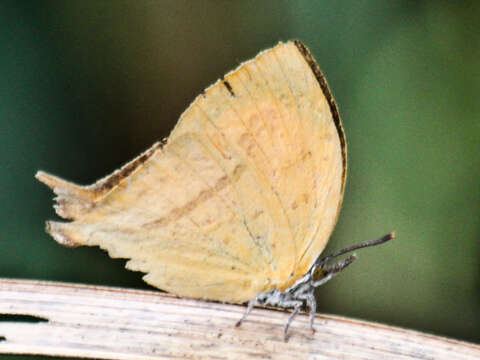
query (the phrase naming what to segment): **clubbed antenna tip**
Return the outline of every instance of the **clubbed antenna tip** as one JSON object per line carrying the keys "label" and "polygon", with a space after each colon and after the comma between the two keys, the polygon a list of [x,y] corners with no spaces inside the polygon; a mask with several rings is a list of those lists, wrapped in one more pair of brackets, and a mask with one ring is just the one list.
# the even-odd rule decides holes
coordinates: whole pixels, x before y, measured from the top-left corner
{"label": "clubbed antenna tip", "polygon": [[317,260],[315,265],[320,267],[324,264],[329,260],[336,257],[355,250],[367,247],[378,245],[387,242],[395,237],[395,232],[391,232],[377,239],[373,240],[369,240],[352,245],[339,250],[331,254],[321,258]]}

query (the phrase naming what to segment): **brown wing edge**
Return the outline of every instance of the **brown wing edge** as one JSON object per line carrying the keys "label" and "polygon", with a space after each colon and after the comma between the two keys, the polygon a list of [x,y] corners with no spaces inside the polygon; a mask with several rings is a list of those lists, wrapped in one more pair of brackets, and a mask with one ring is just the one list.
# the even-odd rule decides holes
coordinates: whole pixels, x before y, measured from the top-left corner
{"label": "brown wing edge", "polygon": [[[147,150],[111,174],[101,179],[95,183],[89,186],[83,186],[72,183],[42,171],[38,171],[35,176],[39,181],[50,187],[57,196],[55,200],[57,203],[54,207],[59,216],[66,219],[75,219],[91,209],[95,204],[99,200],[136,170],[140,168],[156,151],[162,148],[163,143],[157,142]],[[63,223],[47,221],[46,226],[46,232],[50,234],[57,242],[67,246],[77,246],[76,242],[71,239],[68,239],[66,235],[62,233],[61,228]]]}
{"label": "brown wing edge", "polygon": [[322,91],[328,102],[339,137],[341,145],[343,168],[342,179],[341,194],[343,195],[346,180],[347,162],[347,148],[345,135],[336,103],[330,91],[328,84],[319,67],[308,48],[299,40],[293,40],[293,42],[302,55],[314,74],[322,90]]}
{"label": "brown wing edge", "polygon": [[92,186],[92,190],[98,193],[102,194],[109,191],[114,187],[121,181],[132,173],[140,166],[148,160],[157,150],[162,148],[164,144],[163,142],[156,142],[147,150],[123,166],[118,170],[104,178],[103,178],[98,181]]}

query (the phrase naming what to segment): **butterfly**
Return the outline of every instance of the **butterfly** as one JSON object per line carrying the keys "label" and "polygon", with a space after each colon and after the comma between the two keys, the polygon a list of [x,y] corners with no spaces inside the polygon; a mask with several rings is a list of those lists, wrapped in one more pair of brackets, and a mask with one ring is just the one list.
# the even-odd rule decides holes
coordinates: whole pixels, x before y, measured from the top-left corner
{"label": "butterfly", "polygon": [[307,47],[301,41],[290,41],[261,52],[252,60],[245,62],[201,93],[186,110],[165,142],[159,142],[117,171],[89,186],[80,186],[41,171],[35,176],[57,194],[55,208],[58,215],[71,222],[47,221],[46,230],[59,243],[68,246],[100,246],[113,258],[127,258],[126,268],[145,273],[144,280],[155,287],[181,296],[233,303],[249,302],[246,312],[237,325],[242,323],[255,305],[269,305],[293,309],[284,330],[285,339],[290,323],[305,304],[310,309],[310,324],[312,331],[316,306],[314,289],[332,278],[355,259],[354,254],[332,265],[326,262],[337,256],[359,248],[378,244],[390,240],[393,232],[377,240],[360,243],[320,258],[338,218],[344,191],[347,166],[345,137],[337,107],[325,79]]}

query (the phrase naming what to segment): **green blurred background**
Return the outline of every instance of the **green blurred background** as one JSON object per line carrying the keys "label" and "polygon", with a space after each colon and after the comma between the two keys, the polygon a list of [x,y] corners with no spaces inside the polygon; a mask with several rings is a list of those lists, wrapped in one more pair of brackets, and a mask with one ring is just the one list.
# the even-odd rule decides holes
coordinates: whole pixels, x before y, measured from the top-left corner
{"label": "green blurred background", "polygon": [[124,260],[112,260],[97,248],[66,249],[55,243],[44,231],[44,220],[55,217],[51,192],[32,177],[39,168],[86,185],[113,171],[161,138],[167,136],[182,112],[200,91],[240,63],[282,40],[300,38],[311,50],[326,75],[340,109],[347,136],[349,155],[349,171],[343,210],[328,249],[334,249],[395,230],[399,238],[387,245],[358,252],[360,259],[335,280],[318,290],[319,311],[385,323],[480,343],[480,181],[480,100],[480,1],[375,1],[75,1],[0,1],[0,277],[52,280],[140,288],[150,288],[141,281],[141,274],[124,270]]}

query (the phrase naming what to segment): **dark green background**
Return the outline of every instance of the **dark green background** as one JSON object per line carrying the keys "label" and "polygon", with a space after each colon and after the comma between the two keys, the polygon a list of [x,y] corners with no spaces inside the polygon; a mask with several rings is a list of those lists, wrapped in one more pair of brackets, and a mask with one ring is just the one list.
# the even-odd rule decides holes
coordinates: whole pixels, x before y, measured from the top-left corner
{"label": "dark green background", "polygon": [[43,231],[45,219],[54,218],[51,192],[32,177],[39,168],[86,185],[116,169],[156,141],[167,136],[181,113],[200,91],[240,63],[281,40],[299,38],[308,45],[328,79],[340,109],[348,140],[349,170],[344,205],[338,225],[329,244],[330,250],[396,230],[398,239],[387,245],[358,252],[360,259],[344,273],[318,291],[319,311],[381,322],[480,343],[479,219],[480,211],[480,120],[480,2],[470,1],[239,1],[1,1],[0,11],[0,277],[54,280],[142,288],[141,274],[123,270],[124,260],[110,260],[104,252],[94,248],[67,249],[58,245]]}

